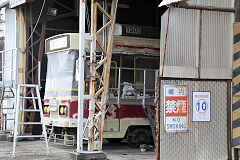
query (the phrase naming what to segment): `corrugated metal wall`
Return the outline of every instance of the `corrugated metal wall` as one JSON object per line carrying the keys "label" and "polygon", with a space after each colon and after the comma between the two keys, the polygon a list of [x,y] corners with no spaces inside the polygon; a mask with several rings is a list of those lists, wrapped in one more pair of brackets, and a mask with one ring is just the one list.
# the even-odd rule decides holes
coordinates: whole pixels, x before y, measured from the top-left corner
{"label": "corrugated metal wall", "polygon": [[[198,45],[198,28],[196,27],[198,23],[198,11],[174,8],[172,8],[170,14],[169,28],[168,35],[166,53],[165,65],[164,76],[167,77],[179,77],[192,78],[197,76],[197,69],[196,65],[197,61]],[[161,56],[160,59],[160,66],[162,63],[163,55],[164,51],[165,37],[168,14],[168,10],[162,17],[161,37],[160,44],[160,52]]]}
{"label": "corrugated metal wall", "polygon": [[231,13],[215,12],[203,11],[202,20],[203,18],[202,25],[202,41],[201,54],[200,52],[201,58],[201,78],[224,79],[231,79],[232,69],[232,42],[233,24],[231,20]]}
{"label": "corrugated metal wall", "polygon": [[[201,36],[199,35],[200,29],[200,11],[198,10],[183,9],[177,8],[171,8],[167,43],[165,64],[164,77],[195,78],[199,78],[198,68],[200,62],[200,78],[205,79],[231,79],[232,75],[232,49],[233,17],[233,13],[228,13],[208,11],[202,11],[202,32]],[[233,7],[233,0],[200,0],[202,1],[193,0],[188,2],[191,4],[224,7]],[[168,10],[162,17],[160,51],[161,57],[161,65],[163,58],[166,28],[167,26]],[[199,46],[201,46],[201,51],[199,51]]]}
{"label": "corrugated metal wall", "polygon": [[[189,132],[185,133],[164,133],[164,129],[163,125],[164,119],[164,115],[163,106],[160,111],[161,111],[160,138],[160,159],[163,160],[225,160],[232,157],[228,157],[228,130],[227,119],[229,118],[227,114],[230,109],[227,92],[229,86],[227,81],[201,81],[179,80],[161,80],[161,107],[163,105],[164,85],[188,85],[188,104],[189,126]],[[192,122],[193,103],[192,94],[193,91],[211,91],[211,122]]]}

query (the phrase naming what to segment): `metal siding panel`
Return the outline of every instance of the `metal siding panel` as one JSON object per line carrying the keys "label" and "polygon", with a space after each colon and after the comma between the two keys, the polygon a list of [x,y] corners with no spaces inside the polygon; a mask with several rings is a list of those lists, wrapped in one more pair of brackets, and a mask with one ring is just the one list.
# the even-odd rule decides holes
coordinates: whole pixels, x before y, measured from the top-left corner
{"label": "metal siding panel", "polygon": [[[197,37],[198,29],[196,25],[198,23],[197,19],[198,15],[198,11],[192,10],[188,10],[175,8],[171,8],[168,37],[167,42],[166,54],[165,65],[166,66],[164,72],[165,77],[184,77],[181,75],[187,76],[187,78],[196,78],[196,72],[197,74],[196,65],[196,54],[198,39]],[[160,55],[161,63],[162,64],[163,55],[164,51],[165,36],[166,32],[166,27],[168,15],[168,11],[163,15],[162,19],[161,36],[160,49],[161,57]]]}
{"label": "metal siding panel", "polygon": [[[7,28],[5,32],[6,32],[5,39],[5,50],[10,50],[6,52],[8,53],[6,54],[5,55],[5,65],[9,66],[10,64],[11,66],[12,60],[11,62],[12,56],[12,52],[14,52],[13,56],[15,57],[16,55],[15,51],[9,51],[17,48],[16,41],[17,34],[16,32],[17,28],[16,15],[16,10],[14,9],[6,9],[5,17],[6,21],[6,28]],[[11,71],[10,73],[11,68],[6,68],[4,77],[6,81],[12,80],[11,79]],[[13,67],[14,69],[16,66],[16,58],[14,58]],[[15,70],[13,74],[15,77],[16,73]],[[14,80],[16,79],[14,76]]]}
{"label": "metal siding panel", "polygon": [[201,61],[201,78],[224,79],[231,79],[232,65],[232,43],[228,43],[232,41],[232,36],[231,17],[231,13],[214,12],[204,11],[203,12],[202,38]]}
{"label": "metal siding panel", "polygon": [[[5,24],[7,29],[5,31],[5,50],[9,50],[17,48],[16,38],[17,36],[16,32],[17,28],[16,15],[16,10],[7,8],[5,14]],[[13,64],[13,68],[16,68],[16,63],[17,65],[16,58],[15,58],[17,53],[15,49],[12,54],[12,51],[8,51],[5,55],[5,65],[9,66],[12,62],[12,57],[11,57],[13,54],[14,59]],[[5,71],[4,76],[4,80],[8,81],[11,80],[11,68],[6,68]],[[14,124],[13,121],[8,121],[7,124],[7,129],[11,130],[14,128]],[[13,106],[14,100],[15,99],[8,99],[7,102],[9,104],[7,104],[9,108]],[[11,111],[8,111],[9,113],[7,116],[9,119],[14,118],[14,115],[10,113]],[[16,80],[16,70],[15,72],[14,70],[12,79],[15,80]]]}
{"label": "metal siding panel", "polygon": [[[166,56],[165,62],[164,77],[194,78],[198,78],[198,65],[199,43],[199,31],[200,11],[175,8],[171,9],[167,43]],[[228,13],[203,11],[202,22],[202,36],[201,59],[201,78],[206,79],[231,79],[232,71],[232,37],[233,29],[232,31],[233,13]],[[160,46],[160,69],[161,69],[164,50],[164,46],[168,13],[168,10],[162,17],[161,35]]]}
{"label": "metal siding panel", "polygon": [[5,31],[6,35],[5,36],[5,43],[6,41],[5,46],[6,44],[5,49],[7,50],[11,49],[16,48],[16,23],[17,25],[16,20],[16,10],[14,9],[6,9],[5,16],[5,24],[7,29]]}

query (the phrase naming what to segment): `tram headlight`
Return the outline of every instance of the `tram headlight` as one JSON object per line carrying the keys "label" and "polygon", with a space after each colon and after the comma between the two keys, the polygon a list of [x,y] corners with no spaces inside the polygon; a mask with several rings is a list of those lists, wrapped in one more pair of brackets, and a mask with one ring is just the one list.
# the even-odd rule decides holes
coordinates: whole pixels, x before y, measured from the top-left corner
{"label": "tram headlight", "polygon": [[68,112],[68,109],[66,105],[60,105],[59,108],[59,115],[63,115],[67,116]]}
{"label": "tram headlight", "polygon": [[50,111],[50,106],[48,106],[47,108],[47,112],[49,115]]}
{"label": "tram headlight", "polygon": [[44,105],[44,106],[43,110],[44,114],[49,114],[50,112],[50,107],[48,105]]}

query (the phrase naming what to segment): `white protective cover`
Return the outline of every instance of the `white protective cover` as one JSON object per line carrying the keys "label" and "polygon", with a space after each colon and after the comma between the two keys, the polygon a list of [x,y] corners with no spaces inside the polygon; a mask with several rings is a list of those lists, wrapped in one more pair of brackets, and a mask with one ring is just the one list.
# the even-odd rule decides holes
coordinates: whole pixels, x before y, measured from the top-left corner
{"label": "white protective cover", "polygon": [[76,69],[76,61],[78,58],[78,51],[76,50],[67,50],[65,51],[61,51],[56,53],[48,54],[47,74],[46,76],[45,97],[56,97],[77,96],[77,91],[78,85],[75,77]]}

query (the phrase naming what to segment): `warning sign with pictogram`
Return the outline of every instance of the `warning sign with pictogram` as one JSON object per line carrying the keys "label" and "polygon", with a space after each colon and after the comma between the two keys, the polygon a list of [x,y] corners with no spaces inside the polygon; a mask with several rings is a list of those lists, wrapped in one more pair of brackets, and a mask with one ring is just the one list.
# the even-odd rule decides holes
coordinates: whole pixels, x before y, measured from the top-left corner
{"label": "warning sign with pictogram", "polygon": [[188,90],[187,86],[183,85],[165,85],[164,88],[164,129],[166,133],[185,132],[189,131],[188,130]]}
{"label": "warning sign with pictogram", "polygon": [[210,92],[193,92],[193,121],[210,121]]}

